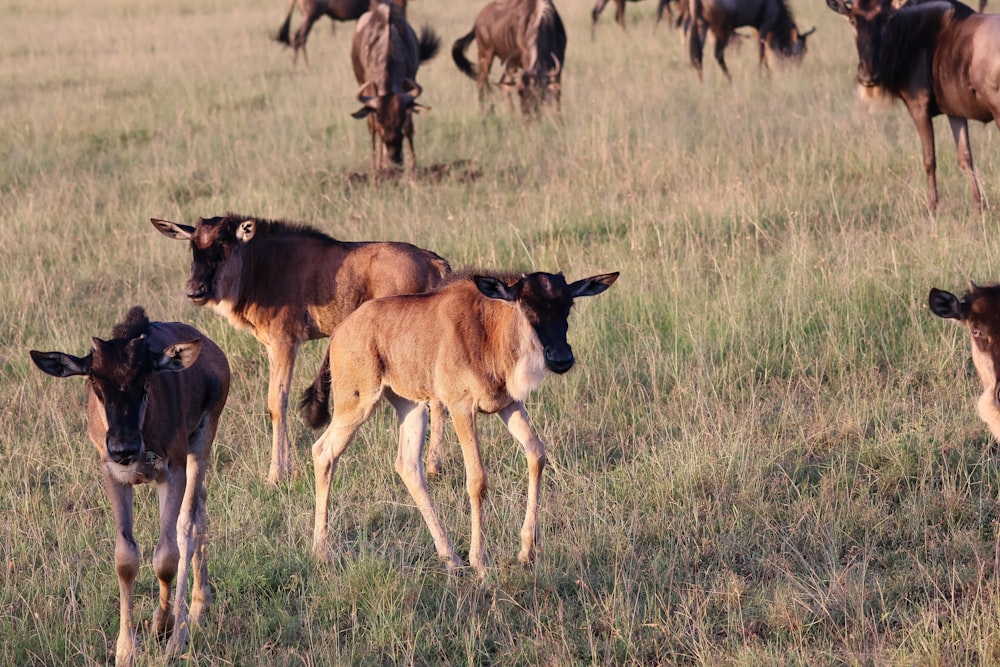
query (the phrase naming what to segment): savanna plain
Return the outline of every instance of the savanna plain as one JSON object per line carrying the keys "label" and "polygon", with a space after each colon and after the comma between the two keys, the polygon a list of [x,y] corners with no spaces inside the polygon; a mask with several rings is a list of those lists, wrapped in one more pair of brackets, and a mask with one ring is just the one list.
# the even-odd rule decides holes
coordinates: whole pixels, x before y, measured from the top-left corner
{"label": "savanna plain", "polygon": [[[234,382],[208,473],[209,566],[214,602],[182,661],[189,665],[492,664],[985,664],[1000,661],[1000,584],[996,560],[1000,453],[974,412],[979,386],[962,329],[931,316],[925,302],[931,285],[954,291],[1000,279],[1000,137],[994,127],[972,126],[972,144],[988,206],[982,216],[972,206],[945,121],[937,119],[941,206],[929,216],[917,136],[902,106],[873,114],[858,105],[853,82],[857,56],[848,25],[818,1],[791,4],[801,29],[817,26],[803,64],[759,74],[752,46],[729,54],[730,85],[708,55],[700,86],[676,30],[653,26],[654,2],[629,4],[627,33],[605,13],[591,42],[589,1],[559,2],[570,40],[563,69],[563,117],[526,124],[500,102],[494,115],[479,114],[474,84],[450,62],[450,44],[471,28],[480,0],[415,0],[407,10],[412,25],[430,24],[443,36],[443,53],[420,69],[421,101],[434,110],[416,117],[417,175],[368,183],[369,146],[348,58],[353,24],[318,23],[309,41],[309,67],[271,41],[288,5],[277,0],[4,0],[0,5],[0,454],[0,663],[14,665],[103,664],[112,659],[118,626],[113,523],[84,426],[84,381],[54,381],[30,365],[29,348],[85,354],[92,336],[107,337],[130,305],[144,304],[153,319],[189,321],[217,341],[230,357]],[[265,482],[270,446],[265,352],[255,339],[184,298],[190,251],[156,234],[150,216],[190,223],[228,211],[309,223],[342,240],[406,240],[444,255],[457,267],[563,271],[571,279],[615,270],[622,276],[608,293],[579,303],[569,321],[578,366],[565,376],[550,377],[526,403],[552,462],[544,478],[537,563],[524,568],[515,559],[526,484],[524,456],[496,418],[479,419],[491,488],[485,510],[489,576],[447,576],[419,514],[394,471],[396,418],[382,406],[345,455],[334,482],[329,563],[312,556],[313,475],[308,447],[316,436],[297,415],[291,421],[295,478],[277,486]],[[157,586],[149,561],[157,536],[155,490],[137,489],[137,538],[144,555],[135,608],[144,663],[166,661],[148,626]],[[442,474],[430,480],[431,494],[459,551],[468,550],[468,505],[457,441],[449,428]],[[309,384],[324,347],[307,343],[296,370],[294,394]]]}

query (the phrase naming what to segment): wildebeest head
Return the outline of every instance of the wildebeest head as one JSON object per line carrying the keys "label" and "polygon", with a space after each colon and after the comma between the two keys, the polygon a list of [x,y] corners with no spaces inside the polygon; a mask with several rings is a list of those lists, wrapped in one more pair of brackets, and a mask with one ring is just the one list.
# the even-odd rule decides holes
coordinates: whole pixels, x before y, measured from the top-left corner
{"label": "wildebeest head", "polygon": [[403,165],[403,138],[412,137],[413,131],[412,114],[421,112],[430,108],[416,102],[416,98],[421,94],[422,89],[413,79],[406,79],[404,92],[379,95],[366,95],[366,91],[374,87],[373,82],[365,82],[358,91],[357,98],[363,106],[351,115],[358,119],[367,118],[370,130],[380,137],[393,164],[399,166]]}
{"label": "wildebeest head", "polygon": [[498,83],[502,88],[513,89],[518,93],[522,114],[529,118],[537,116],[543,104],[555,103],[557,107],[561,96],[561,63],[556,55],[551,54],[551,68],[541,67],[541,59],[533,69],[521,69],[510,59],[503,62],[503,72]]}
{"label": "wildebeest head", "polygon": [[191,275],[186,285],[186,297],[200,306],[216,298],[215,289],[218,270],[240,244],[250,242],[256,231],[256,221],[227,216],[228,217],[199,218],[196,227],[163,220],[151,219],[152,224],[164,235],[175,240],[189,240],[192,253]]}
{"label": "wildebeest head", "polygon": [[872,89],[880,85],[879,63],[882,34],[885,23],[894,11],[890,0],[827,0],[827,4],[830,9],[842,15],[849,21],[856,39],[856,46],[859,59],[857,71],[857,82],[866,89]]}
{"label": "wildebeest head", "polygon": [[979,286],[970,281],[969,289],[961,299],[949,292],[934,288],[930,290],[928,301],[929,307],[934,314],[945,319],[954,319],[968,330],[971,338],[973,362],[988,392],[992,385],[992,399],[995,405],[1000,407],[1000,285]]}
{"label": "wildebeest head", "polygon": [[590,277],[568,284],[562,274],[538,273],[526,274],[511,285],[495,277],[474,276],[473,280],[481,293],[490,298],[506,301],[516,305],[525,316],[537,336],[542,348],[546,367],[556,373],[565,373],[575,364],[572,349],[567,341],[568,319],[575,298],[597,295],[608,289],[618,277],[618,272]]}
{"label": "wildebeest head", "polygon": [[773,38],[769,45],[770,48],[779,53],[784,57],[796,61],[801,61],[807,49],[807,38],[815,32],[816,28],[814,27],[800,34],[797,27],[793,27],[788,34],[788,39],[787,43],[774,43]]}
{"label": "wildebeest head", "polygon": [[150,348],[145,333],[138,336],[105,340],[93,337],[91,352],[84,357],[77,357],[66,353],[29,351],[33,362],[44,372],[55,377],[88,376],[92,390],[103,408],[107,425],[106,452],[108,459],[126,467],[139,460],[145,451],[142,433],[147,404],[147,393],[149,380],[158,372],[182,370],[193,364],[200,353],[201,343],[199,339],[172,344],[161,352],[155,352]]}

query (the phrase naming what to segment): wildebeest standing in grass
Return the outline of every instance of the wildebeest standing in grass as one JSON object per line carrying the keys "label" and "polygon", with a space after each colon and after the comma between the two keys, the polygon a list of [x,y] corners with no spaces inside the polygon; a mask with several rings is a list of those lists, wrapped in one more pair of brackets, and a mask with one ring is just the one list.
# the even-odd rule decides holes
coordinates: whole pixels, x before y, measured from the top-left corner
{"label": "wildebeest standing in grass", "polygon": [[957,148],[959,164],[969,177],[973,200],[981,208],[982,200],[968,136],[968,119],[988,122],[1000,116],[1000,16],[979,14],[963,4],[949,0],[936,0],[894,10],[889,0],[861,0],[857,2],[826,0],[829,7],[849,20],[855,35],[859,61],[856,78],[868,98],[888,97],[902,99],[919,133],[928,185],[928,208],[933,212],[937,207],[936,159],[932,118],[940,114],[947,115]]}
{"label": "wildebeest standing in grass", "polygon": [[340,456],[383,396],[393,405],[399,420],[399,444],[395,467],[419,509],[433,537],[438,554],[450,571],[463,565],[438,520],[427,490],[421,457],[426,421],[425,403],[440,400],[449,410],[462,448],[471,512],[470,564],[483,577],[486,571],[481,524],[487,476],[481,460],[476,421],[477,413],[498,414],[516,440],[524,447],[529,471],[526,514],[521,530],[520,563],[533,559],[540,486],[546,459],[544,446],[529,423],[524,404],[525,397],[540,384],[547,370],[565,374],[575,361],[567,340],[568,318],[574,299],[602,293],[617,279],[618,273],[598,275],[568,284],[561,274],[534,273],[498,276],[462,274],[431,293],[374,300],[360,306],[331,336],[330,363],[334,413],[330,425],[312,447],[316,481],[315,550],[319,556],[325,555],[330,485]]}
{"label": "wildebeest standing in grass", "polygon": [[416,81],[419,64],[436,56],[440,45],[440,39],[429,26],[422,26],[419,39],[399,7],[383,0],[374,0],[370,11],[364,14],[359,21],[354,34],[351,54],[354,73],[360,86],[357,95],[363,107],[352,115],[357,119],[367,118],[372,144],[372,174],[387,167],[386,160],[397,166],[403,165],[403,138],[408,142],[412,167],[416,164],[413,143],[413,113],[428,109],[415,101],[423,90]]}
{"label": "wildebeest standing in grass", "polygon": [[[513,78],[524,116],[529,118],[537,114],[542,104],[554,103],[558,113],[561,103],[561,76],[567,41],[566,32],[558,12],[551,0],[492,0],[478,13],[472,30],[454,42],[452,50],[453,60],[461,72],[476,80],[481,110],[485,110],[485,97],[489,90],[489,73],[494,57],[500,58],[504,69],[502,81]],[[465,50],[474,39],[477,43],[478,68],[465,57]]]}
{"label": "wildebeest standing in grass", "polygon": [[725,48],[737,28],[748,27],[754,30],[757,37],[759,66],[766,67],[768,54],[796,62],[801,60],[806,50],[806,39],[816,28],[800,33],[784,0],[687,0],[692,24],[688,39],[690,57],[700,80],[703,76],[702,60],[706,31],[710,31],[715,39],[714,56],[727,79],[731,79],[724,58]]}
{"label": "wildebeest standing in grass", "polygon": [[[149,322],[142,307],[134,307],[115,328],[111,340],[92,339],[92,349],[84,358],[60,352],[30,352],[32,360],[43,371],[55,377],[85,376],[89,379],[87,413],[88,435],[98,451],[104,487],[111,505],[116,528],[114,561],[120,587],[120,624],[116,647],[116,665],[134,664],[137,650],[133,618],[135,581],[142,558],[133,534],[133,485],[155,482],[160,510],[160,536],[153,555],[153,569],[159,581],[159,602],[151,624],[157,635],[170,634],[166,652],[175,656],[185,651],[191,624],[200,624],[206,606],[211,602],[205,547],[207,494],[205,482],[211,448],[229,389],[230,371],[225,355],[209,338],[189,325],[179,323]],[[193,574],[191,607],[188,611],[186,590],[189,571]],[[171,600],[171,590],[176,577],[176,593]]]}
{"label": "wildebeest standing in grass", "polygon": [[983,392],[977,403],[978,414],[995,438],[1000,442],[1000,285],[980,287],[971,282],[969,288],[962,299],[947,291],[931,288],[928,300],[930,310],[938,317],[955,320],[969,331],[973,362],[983,386]]}
{"label": "wildebeest standing in grass", "polygon": [[[272,453],[268,479],[273,482],[290,477],[291,465],[287,432],[287,403],[297,352],[304,341],[327,337],[348,314],[367,300],[391,295],[426,291],[436,286],[451,271],[447,261],[434,253],[403,242],[340,242],[310,227],[228,213],[224,216],[199,220],[196,227],[152,218],[153,225],[168,238],[189,241],[192,252],[191,274],[186,286],[186,297],[195,304],[209,306],[237,328],[248,328],[266,348],[270,366],[268,405],[273,427]],[[444,422],[438,404],[432,404],[432,439],[429,455],[437,456]]]}
{"label": "wildebeest standing in grass", "polygon": [[[306,47],[306,43],[313,24],[324,16],[329,16],[331,20],[344,22],[357,20],[369,9],[371,0],[291,0],[286,18],[275,37],[275,41],[293,47],[293,64],[297,62],[299,49],[308,65],[308,58]],[[296,31],[294,38],[290,38],[290,28],[292,16],[297,4],[303,16],[303,22]],[[391,0],[402,8],[405,15],[406,5],[406,0]]]}
{"label": "wildebeest standing in grass", "polygon": [[[627,1],[635,2],[639,0],[613,0],[615,5],[615,20],[624,30],[626,26],[625,21],[625,7]],[[601,13],[610,0],[597,0],[592,12],[591,38],[594,39],[596,24]],[[672,12],[669,6],[670,0],[658,0],[656,14],[656,25],[659,25],[665,11],[672,18]]]}

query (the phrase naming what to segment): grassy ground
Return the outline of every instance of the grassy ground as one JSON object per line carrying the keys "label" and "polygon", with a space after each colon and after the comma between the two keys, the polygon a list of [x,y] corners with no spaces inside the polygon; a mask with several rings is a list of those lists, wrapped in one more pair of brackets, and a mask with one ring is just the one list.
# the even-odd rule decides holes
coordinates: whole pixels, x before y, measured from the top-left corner
{"label": "grassy ground", "polygon": [[[901,106],[874,116],[857,106],[852,83],[856,57],[849,27],[821,3],[793,4],[800,27],[818,26],[803,66],[759,75],[751,47],[729,54],[731,86],[708,57],[700,86],[674,30],[652,30],[654,3],[630,4],[627,34],[605,14],[591,43],[588,3],[559,5],[570,36],[564,72],[564,121],[526,125],[505,109],[484,118],[477,110],[475,86],[449,62],[450,43],[471,27],[480,0],[416,0],[409,19],[436,27],[446,48],[419,76],[431,113],[416,118],[418,160],[439,175],[373,186],[353,175],[368,170],[368,133],[350,114],[357,106],[348,55],[351,25],[315,27],[306,68],[269,40],[286,5],[260,0],[55,0],[0,3],[0,8],[0,405],[0,664],[102,664],[113,656],[118,595],[112,562],[114,529],[83,427],[84,383],[52,380],[29,365],[28,348],[84,353],[92,335],[106,336],[131,304],[144,304],[154,318],[190,321],[221,343],[235,376],[209,476],[210,569],[216,601],[186,656],[188,664],[914,664],[990,663],[1000,659],[1000,600],[995,560],[999,453],[974,413],[977,384],[961,330],[931,316],[924,303],[931,285],[960,292],[969,277],[983,283],[997,279],[1000,143],[995,128],[972,127],[972,143],[989,207],[982,217],[972,209],[945,122],[938,120],[941,208],[928,216],[917,135]],[[308,448],[314,436],[296,416],[291,423],[297,479],[277,488],[264,482],[271,438],[265,403],[267,361],[257,341],[183,299],[189,253],[153,231],[150,216],[189,222],[229,210],[312,223],[338,238],[406,240],[434,250],[459,265],[565,271],[570,278],[619,269],[623,276],[608,293],[580,305],[570,321],[578,365],[568,376],[548,379],[527,406],[551,453],[541,511],[541,555],[533,569],[513,565],[527,479],[522,455],[495,419],[480,420],[491,484],[486,526],[491,568],[487,581],[447,577],[417,511],[392,470],[395,426],[383,409],[361,433],[337,473],[331,517],[332,564],[311,558],[312,477]],[[148,487],[137,493],[138,537],[147,560],[138,579],[137,614],[145,657],[156,665],[160,649],[145,629],[155,602],[155,578],[147,562],[155,542],[155,495]],[[468,549],[467,502],[453,433],[444,472],[430,490],[459,549]],[[312,342],[297,368],[295,393],[310,381],[323,346]]]}

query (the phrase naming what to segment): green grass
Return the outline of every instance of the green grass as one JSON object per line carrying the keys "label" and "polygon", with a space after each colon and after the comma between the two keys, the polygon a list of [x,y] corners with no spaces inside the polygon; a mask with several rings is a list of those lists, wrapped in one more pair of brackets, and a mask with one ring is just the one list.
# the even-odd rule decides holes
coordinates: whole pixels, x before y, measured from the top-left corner
{"label": "green grass", "polygon": [[[449,44],[471,27],[480,0],[412,2],[410,21],[431,24],[443,35],[443,53],[419,73],[430,112],[415,119],[419,163],[454,165],[442,178],[371,184],[353,176],[368,169],[368,132],[349,114],[357,108],[348,54],[352,26],[320,23],[310,38],[310,67],[291,67],[291,54],[269,41],[285,6],[258,0],[53,2],[0,7],[0,382],[0,664],[105,664],[113,655],[118,619],[111,516],[84,428],[84,383],[53,380],[30,366],[28,348],[82,353],[135,303],[158,319],[190,321],[228,353],[235,377],[209,474],[210,570],[215,601],[185,660],[191,665],[464,664],[956,664],[1000,661],[1000,600],[994,555],[1000,485],[997,447],[974,412],[978,386],[964,335],[926,310],[929,286],[960,291],[967,280],[997,280],[1000,137],[992,126],[970,128],[988,209],[982,217],[972,208],[945,121],[938,119],[940,212],[928,215],[917,135],[902,106],[874,115],[857,105],[852,80],[857,61],[849,27],[821,4],[793,4],[800,27],[819,26],[802,66],[759,74],[751,47],[727,55],[734,82],[728,85],[709,55],[700,86],[674,30],[652,31],[654,3],[630,4],[625,34],[605,14],[591,43],[589,5],[559,5],[570,36],[564,72],[563,121],[526,125],[500,103],[495,116],[479,115],[474,85],[449,62]],[[311,555],[313,433],[292,417],[296,480],[276,488],[264,482],[271,439],[265,404],[267,360],[257,341],[183,298],[189,251],[154,232],[150,216],[189,222],[229,210],[311,223],[339,238],[406,240],[437,251],[457,266],[565,271],[570,279],[618,269],[622,277],[606,295],[578,304],[569,332],[579,363],[569,375],[549,378],[527,407],[550,452],[540,516],[540,556],[532,569],[514,565],[526,483],[523,455],[495,418],[480,421],[491,486],[485,514],[490,576],[449,578],[393,467],[395,420],[382,408],[349,449],[335,479],[331,518],[332,562],[319,564]],[[137,585],[137,619],[145,661],[161,665],[160,647],[147,631],[157,593],[149,560],[155,543],[155,493],[137,492],[137,535],[145,560]],[[468,550],[467,500],[458,448],[449,429],[445,474],[431,482],[432,497],[459,551]],[[294,378],[296,395],[313,378],[323,344],[310,343]]]}

